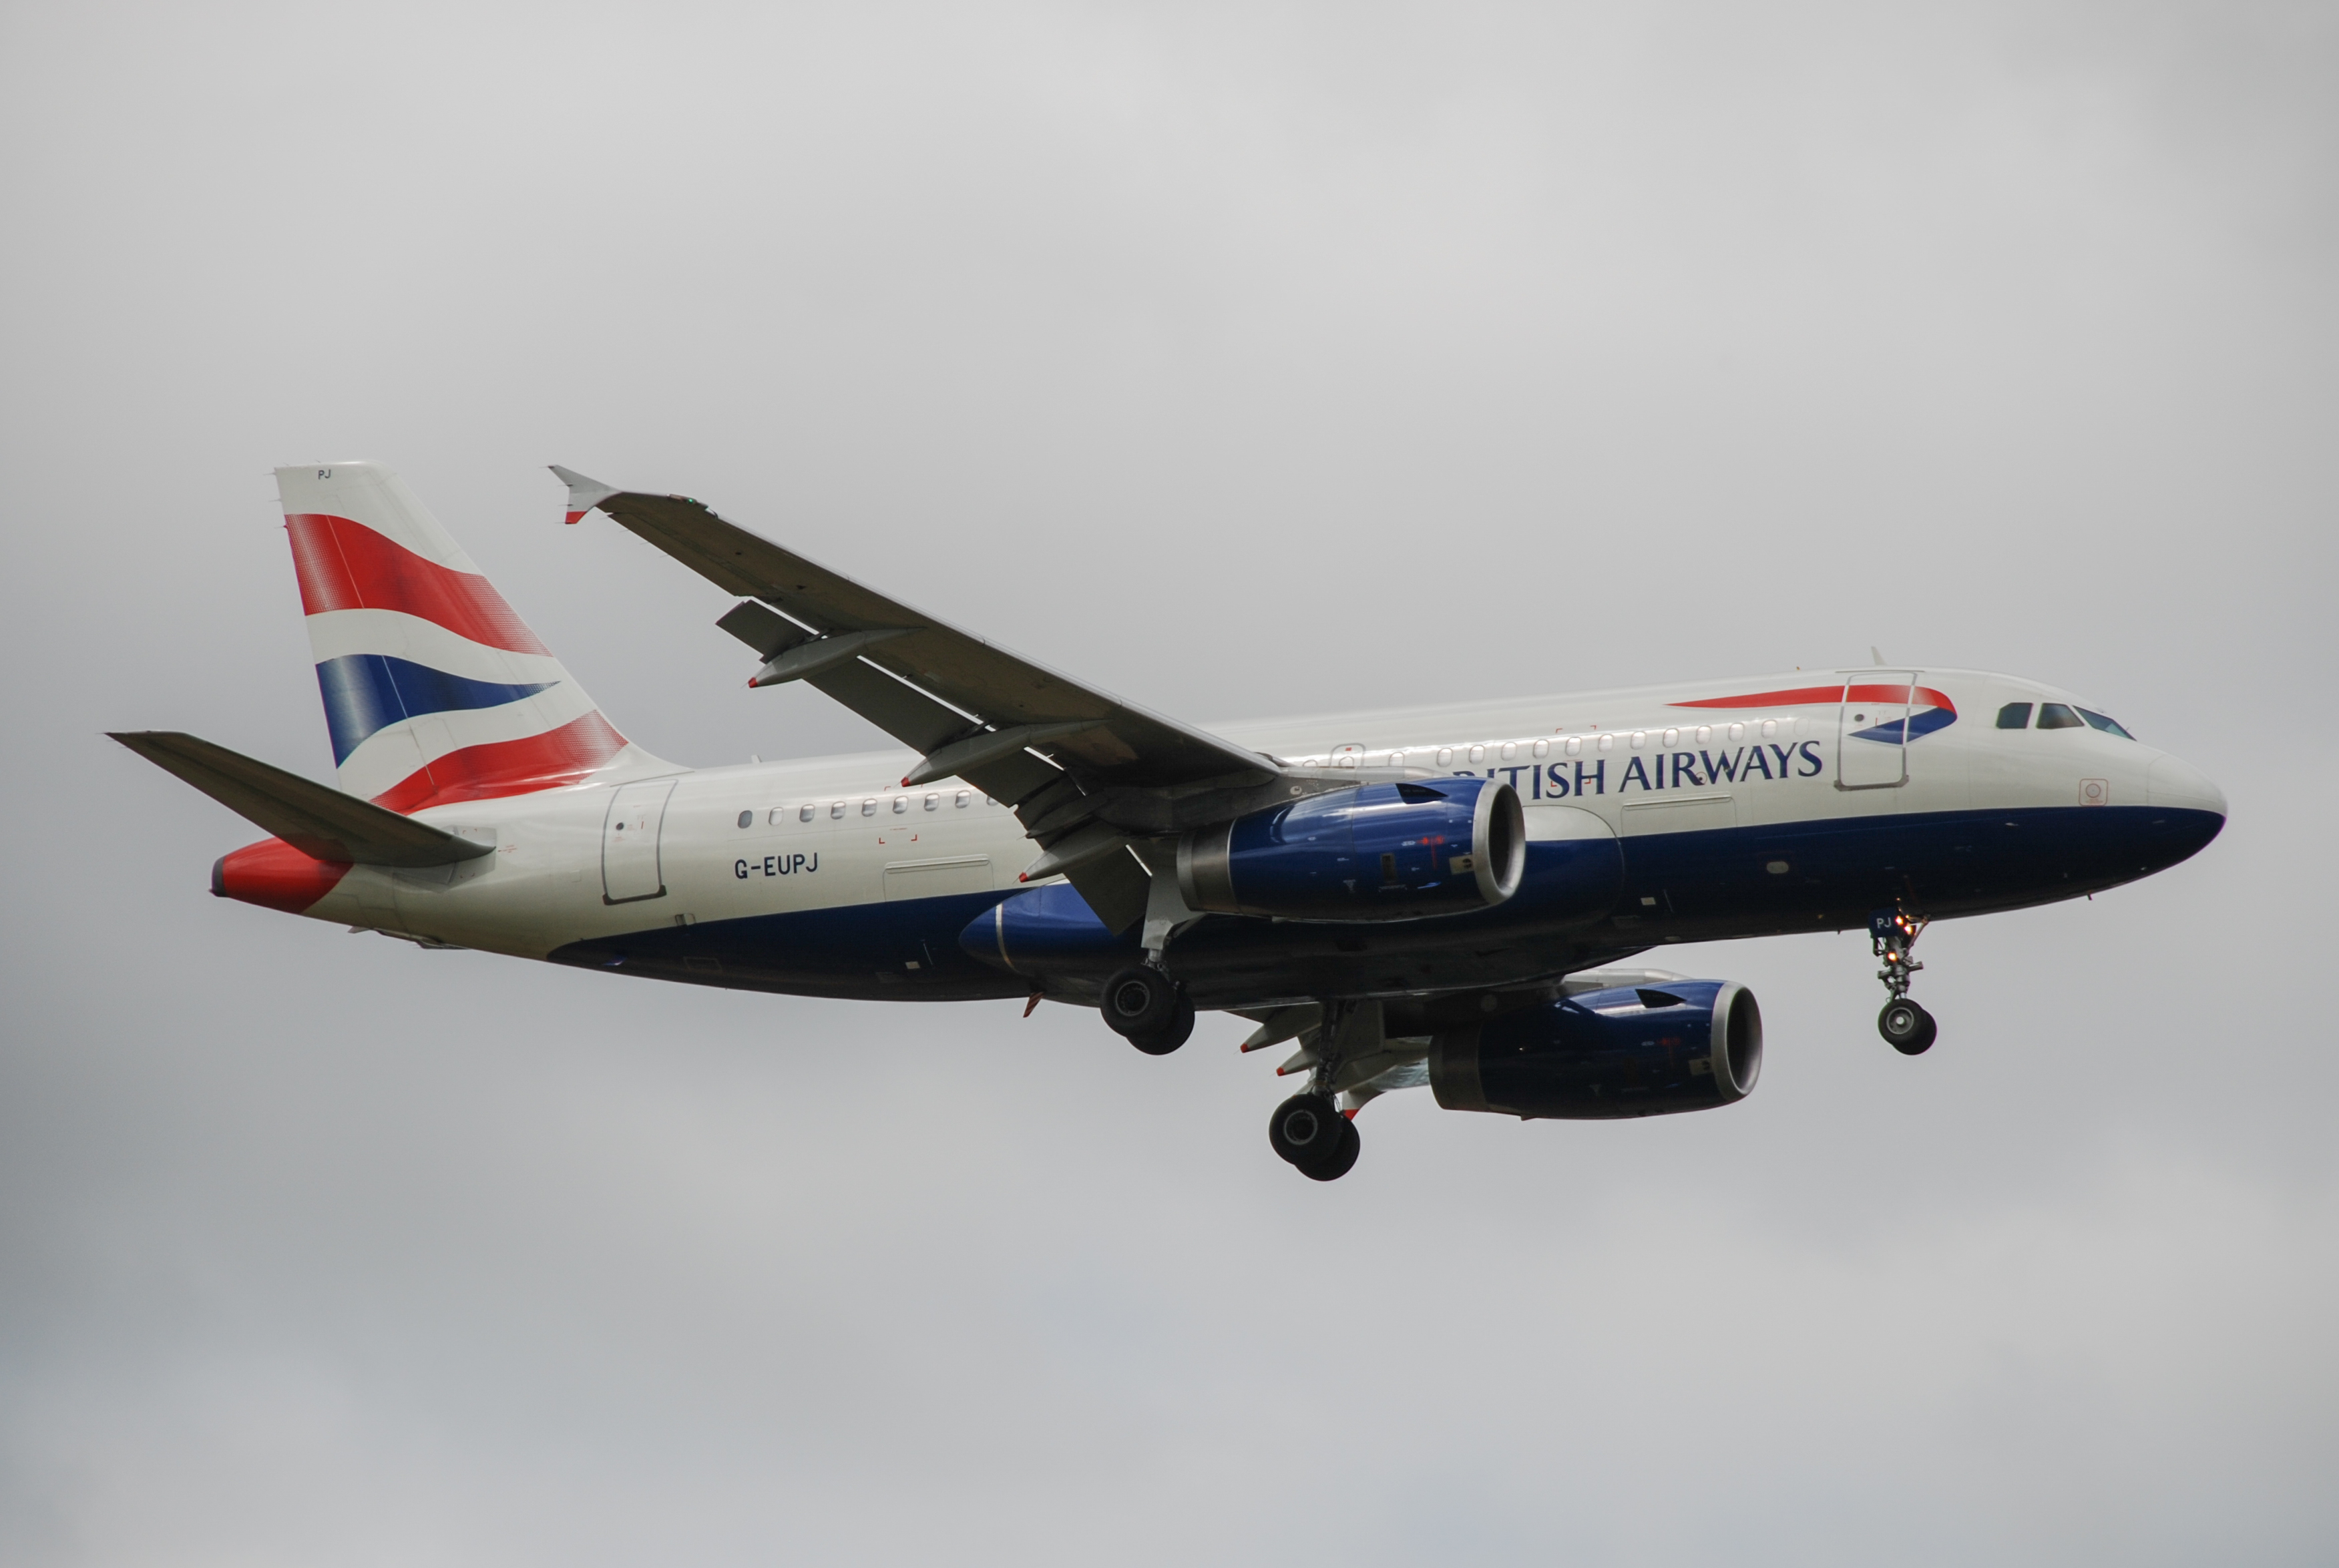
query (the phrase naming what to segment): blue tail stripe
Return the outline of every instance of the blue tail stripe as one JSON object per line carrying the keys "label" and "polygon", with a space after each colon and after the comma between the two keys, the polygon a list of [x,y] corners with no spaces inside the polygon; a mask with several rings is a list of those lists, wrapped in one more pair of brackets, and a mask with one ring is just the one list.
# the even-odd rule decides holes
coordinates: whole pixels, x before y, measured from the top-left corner
{"label": "blue tail stripe", "polygon": [[397,657],[371,654],[344,656],[320,663],[316,667],[337,765],[375,732],[406,719],[433,713],[498,706],[534,695],[557,683],[504,684],[469,679]]}

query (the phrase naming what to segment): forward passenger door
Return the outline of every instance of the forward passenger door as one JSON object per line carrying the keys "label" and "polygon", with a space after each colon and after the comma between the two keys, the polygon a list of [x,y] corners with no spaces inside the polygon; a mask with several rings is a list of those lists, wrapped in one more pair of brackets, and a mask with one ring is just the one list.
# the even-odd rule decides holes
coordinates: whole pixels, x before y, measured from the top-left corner
{"label": "forward passenger door", "polygon": [[1877,670],[1847,676],[1840,704],[1836,787],[1841,790],[1897,788],[1908,782],[1909,729],[1921,671]]}

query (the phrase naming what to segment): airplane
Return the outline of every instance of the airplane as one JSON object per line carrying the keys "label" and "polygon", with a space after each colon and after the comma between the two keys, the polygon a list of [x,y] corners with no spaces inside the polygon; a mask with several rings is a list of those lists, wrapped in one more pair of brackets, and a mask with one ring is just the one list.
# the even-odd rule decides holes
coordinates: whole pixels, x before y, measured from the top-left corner
{"label": "airplane", "polygon": [[1627,1119],[1734,1104],[1754,1089],[1764,1051],[1760,1006],[1743,983],[1627,964],[1671,943],[1865,928],[1887,992],[1879,1033],[1912,1057],[1933,1045],[1938,1024],[1909,994],[1926,924],[2089,895],[2180,863],[2222,831],[2227,803],[2208,778],[2064,690],[1979,670],[1861,667],[1197,728],[1039,666],[728,522],[694,498],[617,489],[560,467],[569,525],[601,513],[731,597],[716,624],[752,650],[756,688],[804,681],[889,734],[904,750],[696,769],[660,760],[622,735],[390,468],[351,461],[275,471],[337,770],[330,787],[177,731],[112,736],[271,834],[215,862],[213,894],[439,949],[478,949],[604,972],[781,994],[912,1002],[1018,999],[1088,1007],[1140,1052],[1175,1051],[1207,1009],[1251,1023],[1242,1050],[1293,1046],[1278,1076],[1300,1081],[1269,1118],[1273,1152],[1312,1180],[1336,1180],[1358,1159],[1357,1113],[1379,1095],[1426,1085],[1442,1108],[1530,1119]]}

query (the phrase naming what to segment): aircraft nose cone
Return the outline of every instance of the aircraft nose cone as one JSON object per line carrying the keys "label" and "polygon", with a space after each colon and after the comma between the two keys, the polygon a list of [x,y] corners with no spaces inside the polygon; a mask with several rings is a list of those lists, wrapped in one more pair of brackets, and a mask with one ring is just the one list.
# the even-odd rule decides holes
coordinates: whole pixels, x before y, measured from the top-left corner
{"label": "aircraft nose cone", "polygon": [[2188,859],[2217,837],[2226,824],[2227,804],[2221,791],[2197,770],[2174,756],[2162,755],[2152,764],[2147,774],[2147,806],[2133,846],[2144,859],[2139,870],[2157,871]]}
{"label": "aircraft nose cone", "polygon": [[2147,798],[2150,804],[2213,814],[2221,819],[2227,814],[2227,801],[2216,785],[2190,764],[2172,755],[2162,755],[2153,763],[2147,776]]}

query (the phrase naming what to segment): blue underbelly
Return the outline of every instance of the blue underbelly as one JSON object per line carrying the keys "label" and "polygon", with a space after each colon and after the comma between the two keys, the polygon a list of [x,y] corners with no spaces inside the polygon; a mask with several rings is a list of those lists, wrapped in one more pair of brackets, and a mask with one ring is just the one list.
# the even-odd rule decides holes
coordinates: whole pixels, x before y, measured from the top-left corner
{"label": "blue underbelly", "polygon": [[[1520,892],[1498,909],[1415,922],[1363,925],[1209,916],[1179,933],[1169,965],[1204,1007],[1290,996],[1469,988],[1522,982],[1654,944],[1864,925],[1869,911],[1903,899],[1934,918],[2020,907],[2098,891],[2178,863],[2208,843],[2224,823],[2215,813],[2111,806],[1923,814],[1532,844]],[[790,993],[934,1001],[1021,995],[1038,985],[1078,990],[1138,956],[1138,932],[1107,933],[1067,886],[1009,894],[977,892],[655,928],[560,949],[554,961],[658,978]],[[1029,901],[1048,918],[1020,922],[1009,898]]]}

